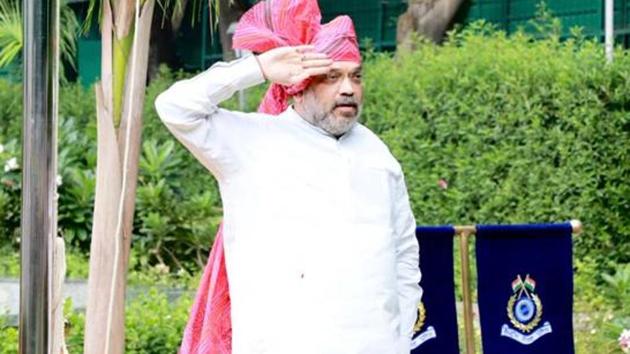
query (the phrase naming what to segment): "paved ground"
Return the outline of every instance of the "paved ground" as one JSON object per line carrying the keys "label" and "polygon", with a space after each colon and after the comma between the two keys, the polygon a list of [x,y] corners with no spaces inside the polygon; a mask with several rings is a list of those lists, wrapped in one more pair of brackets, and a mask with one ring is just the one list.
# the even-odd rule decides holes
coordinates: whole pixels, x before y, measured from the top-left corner
{"label": "paved ground", "polygon": [[[8,315],[10,325],[17,325],[17,321],[19,310],[20,295],[19,290],[19,279],[14,279],[0,278],[0,315]],[[80,311],[84,311],[86,306],[87,298],[87,281],[83,280],[67,280],[64,286],[64,293],[66,298],[71,298],[74,308]],[[185,293],[187,297],[195,295],[181,290],[166,289],[163,291],[167,292],[169,299],[173,300]],[[143,293],[146,289],[138,287],[131,287],[128,291],[127,300],[132,299]]]}

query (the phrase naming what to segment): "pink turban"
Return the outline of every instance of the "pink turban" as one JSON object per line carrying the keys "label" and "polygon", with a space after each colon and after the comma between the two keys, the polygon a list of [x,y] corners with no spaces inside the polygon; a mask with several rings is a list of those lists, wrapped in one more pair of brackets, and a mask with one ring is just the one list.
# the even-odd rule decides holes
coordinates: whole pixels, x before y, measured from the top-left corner
{"label": "pink turban", "polygon": [[[330,58],[336,61],[351,61],[361,63],[361,58],[354,28],[352,21],[348,16],[340,16],[328,23],[321,25],[321,13],[316,0],[266,0],[258,3],[244,14],[238,24],[233,39],[233,48],[238,49],[246,49],[257,53],[261,53],[271,49],[284,46],[313,45],[316,51],[327,54]],[[307,79],[297,85],[287,86],[272,84],[259,107],[260,112],[277,115],[285,110],[288,106],[289,97],[298,94],[309,85],[311,80]]]}

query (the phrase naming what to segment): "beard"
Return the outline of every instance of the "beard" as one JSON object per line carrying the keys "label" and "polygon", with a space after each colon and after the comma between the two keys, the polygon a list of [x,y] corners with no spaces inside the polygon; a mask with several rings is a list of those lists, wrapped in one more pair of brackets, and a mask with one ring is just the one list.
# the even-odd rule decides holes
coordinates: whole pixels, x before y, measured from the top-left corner
{"label": "beard", "polygon": [[[338,137],[346,133],[356,124],[360,117],[362,110],[362,106],[356,102],[355,97],[344,97],[328,105],[322,104],[311,90],[306,90],[303,95],[303,109],[306,117],[304,117],[308,122],[320,128],[333,135]],[[335,115],[334,110],[340,106],[351,106],[355,107],[355,113],[346,112]]]}

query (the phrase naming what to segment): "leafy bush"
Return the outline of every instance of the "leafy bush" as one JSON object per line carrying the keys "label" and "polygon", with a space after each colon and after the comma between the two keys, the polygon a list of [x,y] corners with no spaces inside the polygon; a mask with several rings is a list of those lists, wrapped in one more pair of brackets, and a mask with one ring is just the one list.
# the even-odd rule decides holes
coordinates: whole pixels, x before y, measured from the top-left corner
{"label": "leafy bush", "polygon": [[14,139],[4,144],[0,143],[0,239],[4,247],[16,246],[19,239],[19,235],[18,231],[21,208],[21,197],[19,165],[21,162],[16,151],[18,150],[18,142]]}
{"label": "leafy bush", "polygon": [[0,353],[18,353],[18,348],[19,336],[18,329],[9,325],[6,316],[0,316]]}
{"label": "leafy bush", "polygon": [[630,309],[627,305],[630,298],[630,263],[618,265],[614,274],[602,274],[606,286],[604,287],[607,298],[612,304],[617,309],[630,321]]}
{"label": "leafy bush", "polygon": [[[125,353],[162,354],[177,352],[179,347],[191,304],[190,296],[182,296],[174,301],[170,300],[166,294],[152,287],[146,294],[131,301],[126,305],[125,332]],[[70,328],[66,341],[70,353],[83,351],[83,336],[85,320],[85,316],[80,313],[69,311],[71,307],[66,303],[66,315]]]}
{"label": "leafy bush", "polygon": [[[139,172],[134,230],[134,246],[137,250],[138,262],[131,263],[138,267],[156,264],[162,264],[176,271],[182,269],[186,272],[201,267],[204,263],[220,220],[221,210],[217,186],[212,178],[180,144],[176,144],[172,136],[157,117],[153,107],[155,97],[182,74],[171,73],[163,69],[160,78],[154,81],[147,91],[147,103],[145,107],[143,145]],[[58,220],[59,230],[69,247],[84,254],[89,253],[95,185],[96,155],[96,128],[93,91],[76,84],[62,86],[60,95],[59,138],[59,175],[57,179],[59,198]],[[20,149],[21,127],[21,116],[20,87],[0,80],[0,122],[7,122],[0,126],[0,168],[10,165],[10,169],[0,171],[0,245],[17,248],[19,244],[19,234],[21,179],[21,153]]]}
{"label": "leafy bush", "polygon": [[[169,354],[176,353],[179,347],[187,320],[189,309],[192,304],[191,297],[185,294],[175,300],[169,299],[168,295],[155,288],[150,288],[142,297],[138,297],[129,302],[126,307],[126,324],[125,353],[160,354]],[[72,310],[72,302],[67,300],[64,307],[64,313],[66,321],[65,339],[69,353],[83,353],[84,336],[85,317],[83,313]],[[18,353],[18,330],[14,327],[8,325],[6,317],[0,316],[0,353]]]}
{"label": "leafy bush", "polygon": [[[630,309],[627,305],[630,295],[630,264],[621,264],[610,267],[614,269],[613,274],[602,273],[596,270],[595,264],[588,259],[576,261],[581,268],[576,274],[575,282],[576,294],[576,314],[574,318],[576,322],[575,330],[576,348],[578,353],[620,353],[618,339],[624,329],[630,328]],[[604,283],[597,284],[601,278]]]}
{"label": "leafy bush", "polygon": [[617,51],[615,63],[606,65],[601,44],[577,38],[562,43],[553,38],[537,41],[521,34],[510,37],[479,24],[461,32],[452,34],[448,42],[440,47],[425,43],[416,50],[393,57],[381,54],[371,54],[365,66],[366,88],[365,122],[384,139],[403,166],[418,224],[509,223],[552,222],[578,218],[584,222],[586,232],[575,240],[577,257],[591,255],[599,265],[608,267],[609,262],[630,262],[630,183],[629,133],[630,129],[630,58],[626,52]]}
{"label": "leafy bush", "polygon": [[176,302],[171,302],[165,294],[154,289],[148,292],[148,296],[140,298],[128,306],[126,313],[126,353],[143,353],[168,354],[177,352],[180,344],[192,301],[187,297],[182,297]]}

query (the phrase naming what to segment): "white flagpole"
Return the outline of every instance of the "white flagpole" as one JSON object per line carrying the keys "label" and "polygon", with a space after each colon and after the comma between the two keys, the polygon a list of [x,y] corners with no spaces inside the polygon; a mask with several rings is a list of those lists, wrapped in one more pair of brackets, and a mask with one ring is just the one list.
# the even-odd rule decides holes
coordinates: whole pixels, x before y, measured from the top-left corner
{"label": "white flagpole", "polygon": [[606,58],[609,63],[613,61],[614,37],[614,0],[606,0],[605,3],[605,50]]}

